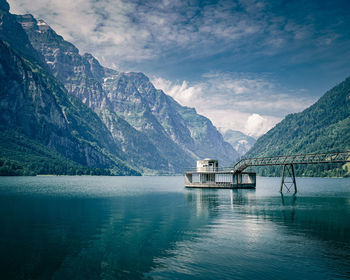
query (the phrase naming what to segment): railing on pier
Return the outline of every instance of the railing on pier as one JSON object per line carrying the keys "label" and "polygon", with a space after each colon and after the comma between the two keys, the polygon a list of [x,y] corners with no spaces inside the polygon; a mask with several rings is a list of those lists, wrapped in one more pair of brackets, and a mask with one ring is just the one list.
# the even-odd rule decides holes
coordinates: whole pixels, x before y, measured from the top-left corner
{"label": "railing on pier", "polygon": [[302,164],[308,164],[331,163],[335,163],[350,162],[350,150],[345,152],[321,153],[304,154],[284,156],[265,157],[257,158],[253,158],[243,159],[236,163],[232,168],[233,172],[240,172],[250,166],[258,166],[279,165]]}
{"label": "railing on pier", "polygon": [[188,168],[184,171],[190,173],[225,173],[232,173],[233,171],[233,167],[228,167],[212,168],[208,168],[208,169],[201,167],[194,167],[192,168]]}

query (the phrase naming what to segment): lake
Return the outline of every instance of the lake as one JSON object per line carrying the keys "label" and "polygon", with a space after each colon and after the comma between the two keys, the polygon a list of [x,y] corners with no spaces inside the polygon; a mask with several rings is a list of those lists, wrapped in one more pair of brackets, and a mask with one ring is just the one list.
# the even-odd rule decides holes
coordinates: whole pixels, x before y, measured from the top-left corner
{"label": "lake", "polygon": [[350,179],[322,178],[297,178],[298,192],[294,197],[290,192],[282,196],[279,192],[280,178],[269,178],[257,177],[257,190],[220,190],[184,189],[184,177],[137,177],[43,176],[39,177],[0,177],[0,267],[1,279],[294,279],[350,279]]}

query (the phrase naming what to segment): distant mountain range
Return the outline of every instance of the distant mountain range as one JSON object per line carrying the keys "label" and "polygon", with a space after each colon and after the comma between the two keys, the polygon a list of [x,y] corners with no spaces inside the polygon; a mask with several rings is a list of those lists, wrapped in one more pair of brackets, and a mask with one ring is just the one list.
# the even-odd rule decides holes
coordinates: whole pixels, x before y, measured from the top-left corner
{"label": "distant mountain range", "polygon": [[228,165],[240,156],[237,151],[226,141],[209,119],[196,113],[195,109],[182,106],[162,91],[155,88],[148,78],[143,73],[126,73],[103,67],[91,54],[80,55],[78,49],[72,44],[66,41],[43,21],[37,20],[31,15],[13,15],[9,13],[9,6],[5,0],[0,0],[0,124],[1,128],[0,174],[18,175],[33,174],[108,174],[125,175],[181,173],[185,167],[192,166],[197,158],[211,157],[219,159],[222,165]]}
{"label": "distant mountain range", "polygon": [[[252,148],[244,157],[254,157],[297,154],[308,153],[327,152],[350,151],[350,78],[347,79],[327,92],[314,104],[302,112],[289,115],[282,121],[264,135],[260,137]],[[348,176],[350,173],[350,166],[341,164],[331,165],[322,165],[297,166],[296,171],[298,175],[307,176]],[[281,167],[272,168],[260,168],[260,174],[267,175],[271,175],[280,174]]]}
{"label": "distant mountain range", "polygon": [[237,151],[240,157],[246,154],[256,142],[256,139],[243,133],[239,131],[233,130],[227,130],[222,132],[225,141],[231,144],[233,148]]}

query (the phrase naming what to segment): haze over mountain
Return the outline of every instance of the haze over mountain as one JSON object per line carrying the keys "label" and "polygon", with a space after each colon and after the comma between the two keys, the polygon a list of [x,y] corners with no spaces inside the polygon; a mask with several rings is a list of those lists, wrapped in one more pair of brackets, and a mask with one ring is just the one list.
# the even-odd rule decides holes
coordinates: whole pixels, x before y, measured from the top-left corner
{"label": "haze over mountain", "polygon": [[[31,15],[17,16],[10,14],[6,1],[1,0],[1,27],[0,31],[1,45],[1,81],[3,85],[1,93],[1,125],[9,131],[8,137],[2,141],[11,141],[12,131],[16,130],[22,137],[32,139],[42,149],[49,148],[61,156],[83,167],[114,169],[114,174],[136,174],[133,168],[143,173],[181,173],[184,167],[193,165],[195,159],[208,156],[218,158],[224,166],[238,157],[237,153],[212,124],[210,120],[196,113],[195,109],[182,106],[162,91],[156,89],[147,77],[143,73],[121,72],[103,67],[91,54],[80,55],[76,47],[62,38],[43,21],[38,21]],[[1,153],[3,160],[12,160],[19,165],[20,156],[10,159],[11,151]]]}
{"label": "haze over mountain", "polygon": [[229,130],[225,130],[227,131],[222,131],[223,136],[225,140],[226,141],[231,144],[234,149],[238,152],[239,156],[242,156],[248,152],[255,143],[256,139],[243,133],[239,131]]}

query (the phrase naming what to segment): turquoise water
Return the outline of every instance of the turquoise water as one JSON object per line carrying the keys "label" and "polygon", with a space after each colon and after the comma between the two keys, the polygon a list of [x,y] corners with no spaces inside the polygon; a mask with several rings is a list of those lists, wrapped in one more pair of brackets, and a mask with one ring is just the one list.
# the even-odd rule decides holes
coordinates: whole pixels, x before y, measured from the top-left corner
{"label": "turquoise water", "polygon": [[257,190],[215,190],[185,189],[183,177],[47,177],[0,177],[0,263],[1,279],[245,279],[350,279],[350,179],[297,178],[298,193],[295,197],[289,193],[281,197],[279,191],[280,178],[257,178]]}

